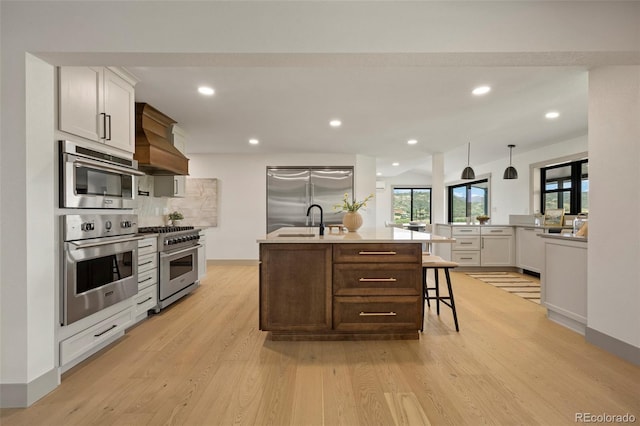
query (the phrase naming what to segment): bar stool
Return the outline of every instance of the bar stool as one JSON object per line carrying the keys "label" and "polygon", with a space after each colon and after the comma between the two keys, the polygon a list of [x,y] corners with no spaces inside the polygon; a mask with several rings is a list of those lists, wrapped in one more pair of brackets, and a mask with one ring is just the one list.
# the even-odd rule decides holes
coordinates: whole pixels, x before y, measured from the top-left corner
{"label": "bar stool", "polygon": [[[423,294],[428,306],[430,307],[430,301],[435,299],[436,303],[437,315],[440,315],[440,302],[448,306],[452,309],[456,331],[459,332],[459,328],[450,276],[449,270],[458,266],[458,263],[444,260],[438,256],[424,254],[422,257]],[[439,273],[440,269],[444,269],[449,296],[441,296],[439,289]],[[429,287],[427,280],[427,271],[433,268],[435,279],[435,287]],[[423,322],[421,332],[424,327],[424,305],[423,307]],[[435,297],[428,292],[435,291]]]}

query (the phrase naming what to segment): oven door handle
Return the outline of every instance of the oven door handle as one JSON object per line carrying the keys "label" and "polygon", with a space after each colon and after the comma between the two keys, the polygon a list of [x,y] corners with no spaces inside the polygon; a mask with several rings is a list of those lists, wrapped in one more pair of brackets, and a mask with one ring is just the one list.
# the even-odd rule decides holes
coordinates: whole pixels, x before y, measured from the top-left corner
{"label": "oven door handle", "polygon": [[93,167],[104,170],[122,173],[130,174],[136,176],[143,176],[146,174],[135,169],[132,169],[115,165],[106,164],[101,162],[88,159],[84,159],[74,158],[73,164],[77,167],[86,166]]}
{"label": "oven door handle", "polygon": [[167,257],[175,255],[184,253],[198,248],[198,245],[194,245],[180,250],[169,252],[160,252],[160,257]]}
{"label": "oven door handle", "polygon": [[90,242],[77,242],[73,241],[69,242],[71,244],[75,246],[75,249],[83,249],[93,247],[126,242],[130,242],[144,239],[144,236],[139,236],[135,237],[130,237],[118,239],[109,239],[108,241]]}

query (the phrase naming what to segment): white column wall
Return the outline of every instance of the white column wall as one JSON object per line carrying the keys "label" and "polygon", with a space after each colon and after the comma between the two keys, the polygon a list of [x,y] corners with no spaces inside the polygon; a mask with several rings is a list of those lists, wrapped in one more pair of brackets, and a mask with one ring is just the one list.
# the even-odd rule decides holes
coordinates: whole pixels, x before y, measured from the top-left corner
{"label": "white column wall", "polygon": [[640,66],[622,67],[604,67],[591,70],[589,77],[589,152],[590,200],[588,266],[588,327],[640,349],[640,264],[640,223],[636,218],[640,208]]}
{"label": "white column wall", "polygon": [[363,155],[357,155],[356,160],[354,186],[355,184],[355,197],[359,202],[371,194],[375,197],[368,201],[366,206],[359,211],[363,218],[363,227],[376,227],[376,206],[378,202],[375,185],[376,177],[376,158]]}
{"label": "white column wall", "polygon": [[432,198],[431,202],[432,216],[432,222],[433,224],[446,222],[446,216],[447,206],[445,205],[446,201],[445,172],[445,158],[443,153],[435,153],[432,157]]}

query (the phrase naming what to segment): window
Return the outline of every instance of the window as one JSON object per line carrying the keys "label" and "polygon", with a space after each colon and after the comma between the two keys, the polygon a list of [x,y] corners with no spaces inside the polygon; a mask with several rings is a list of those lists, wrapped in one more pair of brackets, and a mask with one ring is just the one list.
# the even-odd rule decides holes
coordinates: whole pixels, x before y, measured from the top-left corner
{"label": "window", "polygon": [[406,188],[397,187],[393,189],[393,217],[394,223],[398,224],[407,223],[411,221],[419,221],[431,224],[431,188]]}
{"label": "window", "polygon": [[588,201],[589,184],[588,175],[588,160],[582,160],[546,167],[541,169],[541,204],[543,207],[543,213],[547,209],[564,209],[566,214],[588,213],[589,208]]}
{"label": "window", "polygon": [[476,216],[484,214],[487,215],[489,210],[489,186],[488,179],[448,187],[448,197],[449,203],[448,216],[449,222],[467,222],[467,217],[475,218]]}

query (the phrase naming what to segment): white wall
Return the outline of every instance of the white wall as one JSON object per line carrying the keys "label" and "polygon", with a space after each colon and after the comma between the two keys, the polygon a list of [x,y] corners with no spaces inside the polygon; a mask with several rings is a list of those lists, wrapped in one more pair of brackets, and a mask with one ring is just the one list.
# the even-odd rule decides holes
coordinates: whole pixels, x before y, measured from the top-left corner
{"label": "white wall", "polygon": [[430,176],[423,174],[409,171],[392,177],[378,177],[377,180],[385,183],[385,190],[375,190],[377,200],[376,209],[376,226],[380,227],[384,227],[386,221],[393,222],[392,206],[393,186],[420,186],[431,187],[431,181]]}
{"label": "white wall", "polygon": [[[354,181],[356,193],[360,200],[361,194],[375,187],[375,167],[371,173],[371,159],[367,157],[357,158],[353,155],[295,154],[263,155],[215,155],[191,154],[190,159],[190,176],[196,178],[218,178],[218,203],[219,209],[218,226],[207,230],[207,258],[221,260],[258,259],[258,247],[256,240],[266,234],[266,166],[354,166],[356,174]],[[375,217],[364,216],[365,220],[364,226],[374,223]]]}
{"label": "white wall", "polygon": [[[515,180],[506,180],[502,178],[504,170],[509,165],[508,150],[505,146],[505,157],[486,164],[472,165],[477,176],[490,175],[491,222],[495,224],[509,224],[509,214],[534,214],[530,209],[530,204],[531,165],[588,151],[587,135],[579,137],[559,142],[538,149],[520,153],[514,150],[513,159],[513,164],[518,171],[519,178]],[[397,176],[377,179],[384,181],[386,185],[385,189],[376,191],[378,201],[376,222],[378,226],[384,226],[385,221],[391,220],[392,186],[397,185],[420,185],[431,186],[432,181],[431,177],[417,173],[405,173]],[[445,186],[461,183],[460,172],[445,177]],[[444,207],[446,220],[447,207]],[[435,221],[435,223],[443,223],[443,221]],[[445,163],[447,157],[445,153]]]}
{"label": "white wall", "polygon": [[640,349],[640,270],[638,266],[640,259],[640,222],[636,219],[640,208],[640,67],[607,67],[591,70],[589,78],[589,147],[590,203],[588,257],[588,294],[587,323],[588,327],[634,346]]}
{"label": "white wall", "polygon": [[[505,157],[488,163],[477,165],[472,165],[477,177],[484,175],[490,175],[490,186],[491,224],[509,224],[509,214],[532,214],[536,212],[530,211],[531,186],[531,165],[542,162],[588,151],[587,135],[558,142],[538,149],[520,153],[515,147],[513,153],[513,166],[518,170],[518,180],[503,180],[504,169],[509,165],[509,152],[505,146]],[[456,175],[450,175],[446,177],[446,185],[463,182],[460,178],[461,169]]]}

